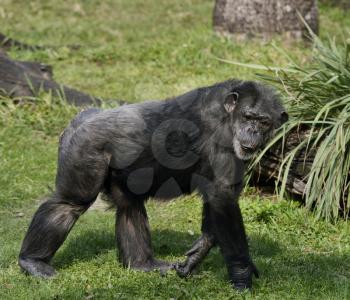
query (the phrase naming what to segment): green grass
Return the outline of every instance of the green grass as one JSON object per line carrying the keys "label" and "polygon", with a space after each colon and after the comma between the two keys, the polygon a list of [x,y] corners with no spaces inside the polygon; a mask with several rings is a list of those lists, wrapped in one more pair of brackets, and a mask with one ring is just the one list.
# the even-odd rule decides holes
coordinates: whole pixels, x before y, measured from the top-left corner
{"label": "green grass", "polygon": [[[59,272],[59,277],[48,281],[27,277],[20,272],[16,260],[21,242],[31,217],[39,203],[50,191],[54,182],[58,136],[78,109],[52,102],[48,95],[36,99],[37,105],[30,104],[17,107],[10,104],[8,99],[0,99],[0,116],[0,299],[230,299],[350,299],[350,225],[341,220],[334,224],[318,221],[303,208],[290,201],[277,201],[274,197],[258,196],[255,190],[247,191],[241,200],[247,231],[250,238],[252,256],[261,273],[261,278],[254,281],[253,293],[236,294],[229,285],[224,263],[218,250],[212,251],[197,273],[188,279],[180,279],[173,272],[162,278],[157,272],[147,274],[123,269],[117,261],[114,238],[114,212],[88,211],[78,222],[52,262]],[[170,1],[89,1],[81,2],[33,1],[9,1],[3,0],[0,9],[1,32],[26,43],[56,46],[50,49],[34,52],[12,50],[10,55],[16,59],[42,61],[53,65],[56,80],[95,95],[134,102],[149,98],[160,98],[175,95],[201,85],[205,85],[232,77],[253,78],[253,70],[236,67],[219,61],[213,57],[267,65],[284,65],[287,61],[271,44],[276,44],[293,57],[305,63],[310,60],[310,51],[300,43],[286,44],[277,39],[271,42],[250,41],[238,44],[214,35],[211,28],[211,12],[214,1],[192,0]],[[158,257],[170,260],[183,259],[183,254],[200,232],[200,217],[201,203],[197,195],[162,204],[150,200],[148,207],[155,251]],[[341,34],[339,29],[350,28],[350,16],[335,8],[321,7],[322,37]],[[80,50],[70,50],[67,45],[81,45]]]}

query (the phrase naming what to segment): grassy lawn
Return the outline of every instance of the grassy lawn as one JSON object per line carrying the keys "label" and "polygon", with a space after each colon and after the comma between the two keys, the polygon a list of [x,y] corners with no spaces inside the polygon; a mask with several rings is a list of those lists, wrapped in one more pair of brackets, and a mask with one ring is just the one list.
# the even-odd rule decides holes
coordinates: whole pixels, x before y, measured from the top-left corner
{"label": "grassy lawn", "polygon": [[[47,281],[25,276],[20,272],[16,262],[21,241],[34,211],[53,186],[55,173],[58,136],[78,109],[53,103],[48,95],[42,95],[35,106],[31,104],[15,107],[9,104],[9,99],[0,99],[5,104],[0,106],[0,299],[243,299],[350,299],[350,225],[343,221],[333,224],[315,220],[311,214],[292,201],[279,201],[273,197],[259,196],[256,190],[248,189],[242,197],[241,203],[251,247],[252,256],[261,274],[261,278],[254,281],[254,291],[243,294],[234,293],[227,280],[227,273],[219,251],[213,250],[196,274],[187,279],[180,279],[172,272],[163,278],[156,272],[147,274],[124,269],[117,263],[114,236],[114,211],[91,210],[81,217],[52,262],[59,274],[55,279]],[[202,85],[206,85],[232,77],[254,79],[254,71],[219,62],[215,57],[269,65],[284,65],[287,60],[273,45],[281,46],[290,56],[306,63],[310,60],[310,50],[300,43],[284,43],[277,39],[270,42],[251,41],[238,44],[214,35],[211,26],[212,0],[144,1],[108,0],[103,2],[92,0],[82,2],[64,1],[22,1],[0,0],[0,31],[12,37],[30,44],[52,45],[51,49],[34,52],[12,50],[9,54],[15,59],[40,61],[53,65],[56,80],[98,96],[136,102],[145,99],[172,96]],[[166,203],[149,202],[148,206],[155,250],[157,257],[173,261],[183,259],[183,254],[200,233],[201,201],[195,195]],[[341,30],[350,29],[350,15],[335,8],[320,7],[322,37],[341,35]],[[69,49],[68,45],[81,45],[78,50]]]}

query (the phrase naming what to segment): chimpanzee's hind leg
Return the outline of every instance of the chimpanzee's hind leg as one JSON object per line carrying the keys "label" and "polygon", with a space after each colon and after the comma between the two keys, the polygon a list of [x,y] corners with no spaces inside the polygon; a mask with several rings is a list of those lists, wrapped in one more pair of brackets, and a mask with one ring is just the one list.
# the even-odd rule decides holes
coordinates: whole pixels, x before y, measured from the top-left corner
{"label": "chimpanzee's hind leg", "polygon": [[113,197],[117,204],[116,221],[116,239],[119,252],[119,259],[124,267],[129,267],[145,271],[160,270],[161,273],[165,273],[168,270],[173,268],[173,264],[166,262],[154,259],[153,251],[151,243],[151,235],[146,210],[143,201],[138,201],[133,199],[129,199],[119,191],[116,199],[116,192]]}
{"label": "chimpanzee's hind leg", "polygon": [[46,277],[50,277],[55,274],[55,270],[48,264],[55,253],[65,240],[68,234],[80,215],[85,212],[88,208],[95,200],[103,185],[107,173],[108,163],[104,154],[97,151],[92,152],[91,149],[85,149],[78,160],[73,154],[65,155],[65,152],[60,153],[56,183],[56,192],[50,199],[41,205],[35,214],[32,220],[23,242],[19,257],[19,265],[25,272],[35,276]]}
{"label": "chimpanzee's hind leg", "polygon": [[41,205],[35,214],[23,242],[19,257],[19,265],[25,272],[31,275],[38,276],[46,278],[55,275],[55,269],[48,264],[49,262],[66,238],[69,232],[78,218],[89,206],[88,204],[84,205],[79,205],[70,203],[54,195],[51,199]]}

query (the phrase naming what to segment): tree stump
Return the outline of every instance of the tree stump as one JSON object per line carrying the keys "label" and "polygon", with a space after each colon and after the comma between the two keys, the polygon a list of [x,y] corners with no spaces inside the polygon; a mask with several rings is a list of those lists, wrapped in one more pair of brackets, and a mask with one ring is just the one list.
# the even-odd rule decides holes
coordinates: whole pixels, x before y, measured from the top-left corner
{"label": "tree stump", "polygon": [[213,20],[214,29],[217,33],[229,36],[239,40],[252,37],[269,38],[276,34],[281,34],[287,38],[298,39],[307,38],[307,29],[298,15],[298,11],[310,27],[314,33],[318,34],[318,12],[316,0],[216,0],[214,11]]}

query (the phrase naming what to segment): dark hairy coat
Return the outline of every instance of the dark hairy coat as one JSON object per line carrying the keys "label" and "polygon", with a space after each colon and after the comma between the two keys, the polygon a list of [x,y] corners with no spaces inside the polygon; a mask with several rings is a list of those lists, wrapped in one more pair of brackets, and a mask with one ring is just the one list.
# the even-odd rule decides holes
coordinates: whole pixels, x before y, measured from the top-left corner
{"label": "dark hairy coat", "polygon": [[[77,219],[94,201],[100,192],[104,192],[109,200],[116,205],[116,238],[121,262],[125,265],[144,270],[175,268],[180,276],[187,276],[200,263],[215,244],[219,245],[226,262],[231,282],[239,289],[252,287],[252,273],[258,273],[250,258],[242,218],[237,200],[242,189],[245,162],[271,138],[275,129],[286,121],[287,115],[276,94],[272,89],[256,82],[229,80],[212,86],[196,89],[180,96],[160,101],[150,101],[107,110],[89,109],[77,115],[61,136],[60,141],[55,193],[52,198],[41,206],[34,217],[23,243],[19,261],[22,269],[31,274],[46,277],[54,275],[54,270],[48,263],[64,240]],[[196,190],[201,194],[204,202],[203,209],[202,235],[188,252],[186,261],[174,265],[154,259],[147,216],[144,203],[148,198],[167,199],[190,193]]]}

